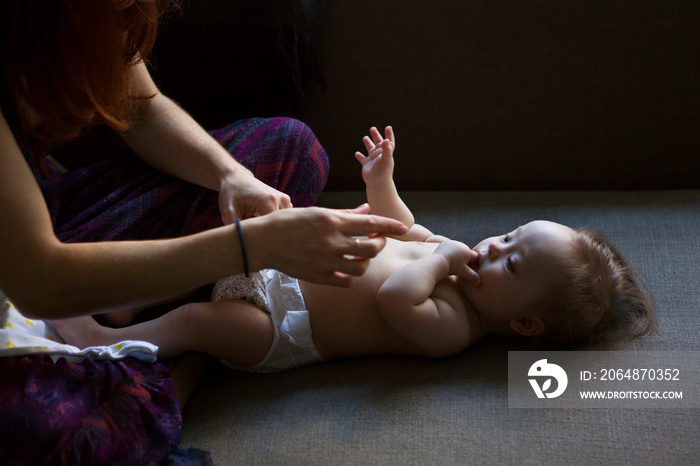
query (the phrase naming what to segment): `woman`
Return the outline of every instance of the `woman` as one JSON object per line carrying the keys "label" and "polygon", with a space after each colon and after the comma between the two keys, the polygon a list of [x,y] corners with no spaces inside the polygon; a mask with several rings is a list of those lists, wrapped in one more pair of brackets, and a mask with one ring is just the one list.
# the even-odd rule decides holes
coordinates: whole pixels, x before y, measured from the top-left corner
{"label": "woman", "polygon": [[[316,208],[288,209],[293,204],[312,204],[325,182],[327,160],[321,147],[305,124],[287,119],[241,121],[209,135],[155,86],[144,63],[155,40],[158,18],[167,10],[170,1],[94,0],[85,2],[32,0],[0,2],[0,64],[3,82],[0,92],[0,248],[0,288],[27,317],[52,319],[153,305],[193,291],[226,276],[271,267],[310,281],[346,286],[367,269],[368,261],[384,247],[383,233],[401,234],[406,228],[397,221],[368,215],[367,206],[348,212]],[[182,364],[170,373],[170,366],[127,360],[122,362],[88,361],[78,364],[55,363],[41,355],[0,358],[3,381],[0,385],[0,462],[67,459],[105,462],[118,457],[123,464],[137,464],[170,455],[179,442],[181,423],[174,391],[183,403],[202,374],[195,364]],[[118,133],[128,148],[122,155],[61,175],[45,156],[58,144],[76,137],[89,126],[104,123]],[[287,193],[259,181],[247,167],[259,173],[274,173],[269,182]],[[378,233],[362,243],[349,238],[350,232]]]}

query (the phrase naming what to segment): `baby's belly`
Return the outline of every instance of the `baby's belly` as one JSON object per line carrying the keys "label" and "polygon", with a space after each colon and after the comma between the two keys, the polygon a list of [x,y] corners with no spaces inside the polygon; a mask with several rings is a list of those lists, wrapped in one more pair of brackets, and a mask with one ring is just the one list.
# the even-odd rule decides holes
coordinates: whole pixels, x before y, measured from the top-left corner
{"label": "baby's belly", "polygon": [[376,304],[376,292],[371,294],[367,288],[343,288],[317,285],[305,282],[300,284],[307,308],[309,311],[313,340],[320,354],[324,357],[329,359],[353,355],[368,343],[367,335],[376,333],[378,329],[386,326],[380,314]]}
{"label": "baby's belly", "polygon": [[309,311],[313,342],[321,355],[327,359],[331,359],[386,354],[418,354],[414,346],[399,335],[388,325],[381,315],[376,303],[376,293],[352,293],[345,289],[329,294],[323,293],[323,295],[312,293],[314,298],[306,303]]}
{"label": "baby's belly", "polygon": [[377,294],[381,286],[392,273],[404,265],[415,259],[414,254],[406,254],[406,248],[388,241],[386,246],[377,257],[372,259],[368,268],[362,276],[354,277],[352,286],[347,288],[334,286],[314,284],[300,280],[299,282],[308,310],[313,314],[317,314],[344,321],[352,320],[352,316],[356,316],[378,312],[376,301]]}
{"label": "baby's belly", "polygon": [[412,345],[408,343],[388,326],[381,315],[377,303],[377,295],[381,286],[393,272],[421,256],[432,253],[436,246],[423,243],[388,242],[382,253],[372,260],[369,268],[363,276],[355,278],[351,288],[345,288],[314,284],[300,281],[300,285],[310,317],[314,341],[320,354],[327,358],[347,357],[374,354],[403,353],[412,353]]}

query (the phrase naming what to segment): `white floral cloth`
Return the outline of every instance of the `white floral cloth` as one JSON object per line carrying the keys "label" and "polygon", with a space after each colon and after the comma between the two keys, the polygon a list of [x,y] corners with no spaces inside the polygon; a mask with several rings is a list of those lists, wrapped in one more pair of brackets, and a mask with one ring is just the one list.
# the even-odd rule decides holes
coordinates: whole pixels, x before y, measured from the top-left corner
{"label": "white floral cloth", "polygon": [[156,362],[158,347],[150,343],[142,341],[124,341],[108,346],[94,346],[81,349],[65,343],[59,335],[51,322],[26,318],[19,311],[8,299],[3,299],[0,303],[0,357],[25,355],[39,353],[49,354],[54,361],[64,358],[72,362],[81,362],[84,358],[118,360],[127,357],[133,357],[146,362]]}

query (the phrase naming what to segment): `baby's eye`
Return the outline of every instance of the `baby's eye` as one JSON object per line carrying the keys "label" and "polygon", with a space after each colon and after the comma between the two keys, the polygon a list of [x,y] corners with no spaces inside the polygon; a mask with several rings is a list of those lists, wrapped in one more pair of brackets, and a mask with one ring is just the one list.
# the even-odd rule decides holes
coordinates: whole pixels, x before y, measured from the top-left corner
{"label": "baby's eye", "polygon": [[506,260],[506,266],[508,270],[512,273],[514,273],[513,261],[512,261],[510,257],[509,256]]}
{"label": "baby's eye", "polygon": [[502,237],[502,241],[506,243],[510,241],[510,237],[509,234],[504,234]]}

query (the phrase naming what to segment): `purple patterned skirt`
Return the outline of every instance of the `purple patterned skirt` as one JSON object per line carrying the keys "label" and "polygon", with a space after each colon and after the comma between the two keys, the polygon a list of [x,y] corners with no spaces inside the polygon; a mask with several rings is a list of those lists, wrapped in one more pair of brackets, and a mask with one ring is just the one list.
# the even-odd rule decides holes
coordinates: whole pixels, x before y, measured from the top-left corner
{"label": "purple patterned skirt", "polygon": [[[182,433],[182,421],[170,375],[170,366],[162,363],[150,364],[130,358],[117,362],[87,360],[80,364],[69,364],[63,359],[54,364],[47,356],[0,357],[0,464],[211,464],[211,459],[205,451],[178,447]],[[82,242],[179,237],[221,225],[217,193],[173,178],[153,170],[129,152],[120,157],[106,160],[51,180],[42,176],[39,165],[30,161],[49,208],[57,237],[64,242]],[[328,172],[328,162],[325,152],[309,128],[299,121],[286,118],[243,120],[211,133],[238,161],[266,183],[288,194],[296,207],[312,205],[324,187]]]}
{"label": "purple patterned skirt", "polygon": [[151,364],[132,359],[121,362],[87,360],[80,364],[68,364],[64,358],[54,364],[49,356],[42,355],[3,358],[0,362],[3,383],[0,392],[1,431],[0,448],[0,464],[44,465],[63,464],[78,465],[89,464],[102,465],[119,464],[132,465],[161,464],[169,460],[171,464],[213,464],[208,454],[199,450],[178,447],[181,438],[182,422],[169,374],[169,369],[163,364]]}
{"label": "purple patterned skirt", "polygon": [[[62,242],[84,242],[179,237],[222,225],[218,204],[218,193],[174,178],[152,169],[128,152],[123,157],[110,159],[71,173],[56,180],[41,180],[41,187],[50,209],[56,235]],[[289,195],[295,208],[313,205],[325,185],[328,174],[328,160],[325,152],[308,126],[299,121],[287,118],[241,120],[211,134],[228,150],[231,155],[263,182]]]}

